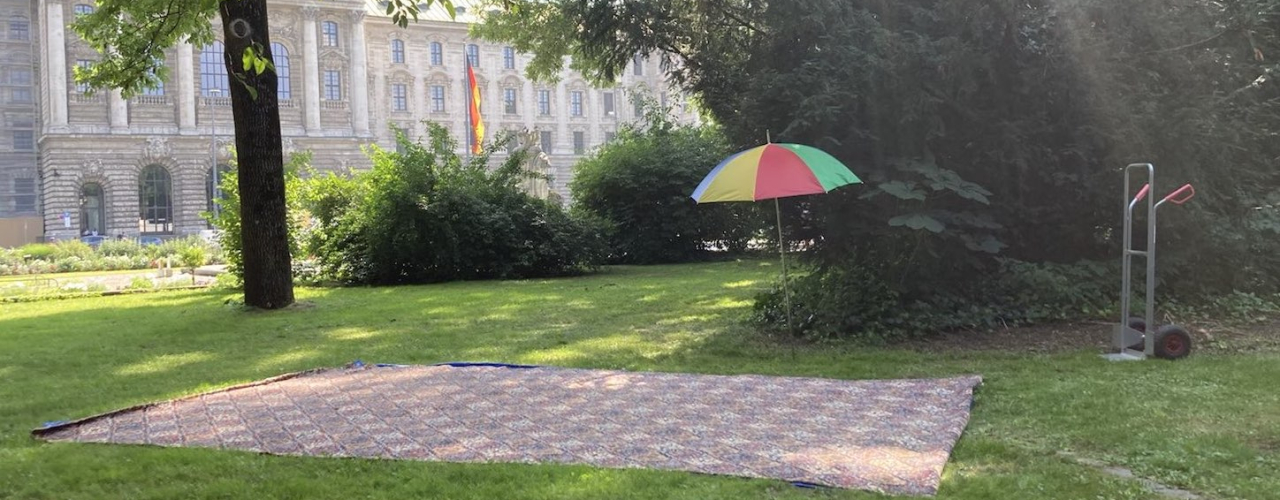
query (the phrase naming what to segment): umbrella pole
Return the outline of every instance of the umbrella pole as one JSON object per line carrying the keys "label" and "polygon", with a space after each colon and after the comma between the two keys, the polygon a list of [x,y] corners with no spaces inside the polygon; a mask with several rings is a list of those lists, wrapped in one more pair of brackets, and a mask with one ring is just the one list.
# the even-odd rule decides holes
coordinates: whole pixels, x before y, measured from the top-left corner
{"label": "umbrella pole", "polygon": [[792,314],[789,293],[789,285],[785,255],[785,248],[779,202],[778,198],[774,198],[779,238],[779,242],[780,258],[782,266],[782,271],[784,294],[784,301],[786,312],[788,330],[793,336],[795,332],[792,325]]}

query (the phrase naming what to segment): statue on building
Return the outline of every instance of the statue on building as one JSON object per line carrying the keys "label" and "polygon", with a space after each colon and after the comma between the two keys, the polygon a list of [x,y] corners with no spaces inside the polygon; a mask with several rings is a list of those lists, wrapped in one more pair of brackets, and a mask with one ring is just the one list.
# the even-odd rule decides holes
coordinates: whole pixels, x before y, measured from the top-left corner
{"label": "statue on building", "polygon": [[554,194],[550,188],[549,181],[552,170],[549,157],[541,148],[539,135],[538,131],[525,129],[517,134],[517,142],[516,153],[524,153],[523,169],[525,174],[521,184],[521,189],[532,196],[543,199],[553,199]]}

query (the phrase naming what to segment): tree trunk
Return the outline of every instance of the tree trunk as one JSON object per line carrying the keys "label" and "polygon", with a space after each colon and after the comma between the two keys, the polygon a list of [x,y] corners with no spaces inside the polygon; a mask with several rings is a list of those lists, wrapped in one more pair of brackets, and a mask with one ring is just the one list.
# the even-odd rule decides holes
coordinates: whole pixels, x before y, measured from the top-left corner
{"label": "tree trunk", "polygon": [[267,7],[267,0],[223,0],[220,4],[235,130],[235,143],[238,163],[243,259],[245,305],[267,309],[284,308],[294,302],[288,234],[282,144],[277,96],[277,76],[272,68],[259,74],[245,69],[241,58],[248,47],[270,59]]}

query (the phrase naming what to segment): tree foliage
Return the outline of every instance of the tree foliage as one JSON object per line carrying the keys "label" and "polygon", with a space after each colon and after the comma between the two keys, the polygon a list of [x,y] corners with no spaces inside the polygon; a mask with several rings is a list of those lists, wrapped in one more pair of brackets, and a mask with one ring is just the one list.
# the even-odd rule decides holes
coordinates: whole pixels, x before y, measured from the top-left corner
{"label": "tree foliage", "polygon": [[571,185],[575,208],[607,222],[610,226],[608,247],[613,262],[642,264],[689,261],[705,258],[713,248],[742,251],[757,227],[747,204],[718,204],[714,206],[698,206],[689,194],[715,164],[731,152],[716,128],[674,124],[664,110],[650,106],[644,126],[624,127],[615,139],[578,163]]}
{"label": "tree foliage", "polygon": [[[230,81],[230,95],[240,161],[239,184],[241,219],[250,223],[241,227],[241,260],[246,305],[268,309],[284,308],[294,302],[291,255],[289,249],[282,146],[277,98],[277,76],[271,54],[266,0],[99,0],[94,11],[75,20],[71,27],[104,57],[87,68],[76,68],[76,78],[92,89],[117,88],[125,98],[161,83],[166,73],[164,51],[183,40],[202,46],[214,40],[212,17],[220,18],[225,44],[224,59]],[[452,0],[428,0],[422,3],[406,0],[389,0],[386,11],[397,25],[405,26],[410,18],[416,19],[420,6],[426,8],[439,1],[453,14]]]}
{"label": "tree foliage", "polygon": [[1119,251],[1121,169],[1130,162],[1155,163],[1158,194],[1192,182],[1200,194],[1191,204],[1162,209],[1160,271],[1162,293],[1199,297],[1238,290],[1268,294],[1280,290],[1280,259],[1276,242],[1280,152],[1280,1],[1139,0],[1124,2],[1100,0],[916,0],[658,1],[551,0],[494,16],[478,33],[536,52],[534,75],[548,74],[569,54],[574,67],[611,82],[635,53],[668,58],[675,82],[694,95],[735,146],[753,145],[769,130],[780,140],[812,144],[840,158],[869,183],[792,203],[786,225],[796,235],[815,241],[816,295],[857,288],[832,286],[831,280],[876,278],[899,307],[921,303],[943,313],[999,300],[980,292],[1003,272],[997,256],[1038,265],[1114,259]]}
{"label": "tree foliage", "polygon": [[595,224],[572,217],[555,202],[534,198],[517,187],[526,173],[521,166],[524,158],[517,153],[496,168],[489,168],[489,152],[464,160],[455,154],[457,144],[443,127],[432,125],[426,146],[412,141],[398,132],[398,152],[369,146],[373,169],[347,177],[332,172],[307,181],[301,203],[316,223],[306,240],[306,251],[318,258],[323,276],[344,283],[381,285],[473,279],[523,278],[565,275],[588,270],[597,265],[605,252]]}

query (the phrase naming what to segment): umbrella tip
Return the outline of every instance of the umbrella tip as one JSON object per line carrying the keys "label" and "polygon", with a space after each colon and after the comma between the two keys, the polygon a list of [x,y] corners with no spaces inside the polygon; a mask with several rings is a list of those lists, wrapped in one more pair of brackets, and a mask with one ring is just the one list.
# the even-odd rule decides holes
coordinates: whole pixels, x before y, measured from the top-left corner
{"label": "umbrella tip", "polygon": [[771,135],[769,130],[767,128],[766,133],[766,142],[767,144],[771,144],[772,143],[771,139]]}

